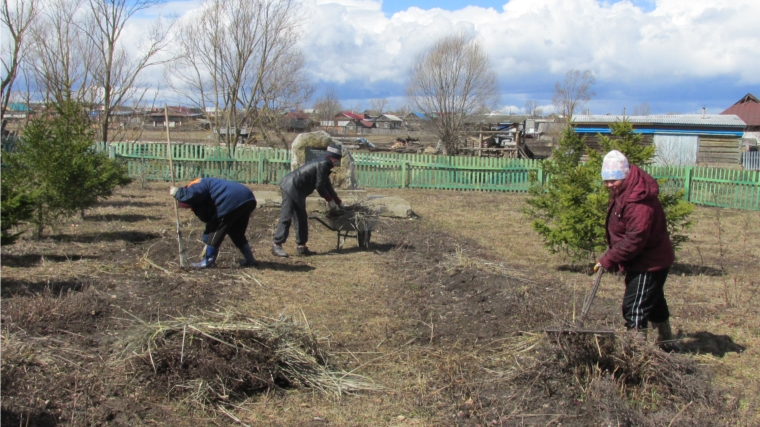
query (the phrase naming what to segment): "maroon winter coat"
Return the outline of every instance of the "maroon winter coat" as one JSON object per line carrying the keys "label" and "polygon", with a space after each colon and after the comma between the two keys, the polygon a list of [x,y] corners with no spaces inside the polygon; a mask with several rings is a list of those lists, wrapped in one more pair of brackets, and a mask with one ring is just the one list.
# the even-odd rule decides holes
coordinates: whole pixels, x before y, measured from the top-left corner
{"label": "maroon winter coat", "polygon": [[675,259],[674,250],[667,229],[665,214],[658,197],[659,189],[656,180],[635,165],[630,165],[630,172],[623,182],[615,197],[610,200],[606,221],[606,237],[609,248],[599,261],[605,269],[611,270],[617,267],[623,271],[647,272],[661,270],[672,265]]}

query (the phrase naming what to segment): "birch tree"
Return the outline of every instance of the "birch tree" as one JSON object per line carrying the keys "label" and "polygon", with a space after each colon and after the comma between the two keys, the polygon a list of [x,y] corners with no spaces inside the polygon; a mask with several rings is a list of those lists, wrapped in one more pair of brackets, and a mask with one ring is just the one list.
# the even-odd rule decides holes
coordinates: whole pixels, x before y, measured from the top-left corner
{"label": "birch tree", "polygon": [[170,85],[178,92],[201,108],[210,108],[214,111],[209,116],[213,128],[220,136],[220,141],[233,151],[244,127],[262,127],[269,110],[279,111],[281,107],[296,101],[303,102],[310,94],[308,81],[305,74],[305,62],[297,44],[300,38],[297,0],[205,0],[198,13],[184,22],[178,32],[179,58],[166,69]]}
{"label": "birch tree", "polygon": [[595,82],[595,78],[591,70],[580,71],[574,69],[567,72],[563,82],[559,82],[555,83],[553,102],[559,113],[565,116],[568,122],[571,122],[574,112],[579,109],[596,94],[592,91],[591,87]]}
{"label": "birch tree", "polygon": [[464,34],[442,37],[427,51],[419,55],[414,62],[409,73],[406,88],[406,93],[412,107],[430,117],[434,133],[440,138],[445,153],[455,153],[467,116],[483,108],[491,109],[498,104],[499,94],[496,74],[492,67],[489,57],[479,42]]}
{"label": "birch tree", "polygon": [[142,32],[137,42],[137,54],[130,55],[123,39],[124,31],[129,20],[140,12],[163,3],[164,0],[87,0],[90,23],[92,31],[87,33],[96,49],[98,65],[97,72],[93,77],[100,90],[100,95],[103,105],[103,110],[100,118],[101,132],[100,138],[104,141],[109,141],[109,126],[114,111],[128,100],[139,102],[147,88],[141,87],[139,78],[145,69],[160,62],[156,57],[167,45],[167,35],[172,26],[170,22],[158,19]]}
{"label": "birch tree", "polygon": [[49,0],[41,9],[40,15],[33,29],[34,47],[30,56],[30,67],[33,73],[37,88],[44,99],[60,105],[66,101],[72,101],[90,106],[97,101],[99,91],[93,80],[95,76],[102,73],[96,53],[96,46],[87,34],[95,30],[87,24],[94,22],[86,17],[83,0]]}
{"label": "birch tree", "polygon": [[3,0],[0,12],[2,47],[1,55],[4,74],[0,83],[0,93],[2,97],[0,108],[0,128],[5,131],[5,112],[10,100],[11,91],[21,63],[28,51],[29,41],[28,32],[38,13],[36,0]]}

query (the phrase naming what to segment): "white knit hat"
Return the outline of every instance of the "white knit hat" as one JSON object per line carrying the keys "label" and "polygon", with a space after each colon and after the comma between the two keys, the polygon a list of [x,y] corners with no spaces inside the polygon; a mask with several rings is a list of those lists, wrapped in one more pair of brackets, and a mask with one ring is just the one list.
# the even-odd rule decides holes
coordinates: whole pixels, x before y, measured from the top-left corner
{"label": "white knit hat", "polygon": [[604,157],[601,175],[603,180],[618,180],[625,179],[629,172],[629,163],[624,154],[617,150],[613,150],[608,153]]}

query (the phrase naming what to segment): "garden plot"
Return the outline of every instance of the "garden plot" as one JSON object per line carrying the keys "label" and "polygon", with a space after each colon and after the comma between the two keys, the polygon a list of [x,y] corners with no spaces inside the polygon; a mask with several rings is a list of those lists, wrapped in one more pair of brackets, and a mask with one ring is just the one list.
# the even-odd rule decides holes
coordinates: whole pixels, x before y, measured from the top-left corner
{"label": "garden plot", "polygon": [[[758,330],[757,293],[760,235],[740,225],[757,219],[754,213],[697,209],[691,243],[684,248],[665,288],[684,349],[673,354],[625,339],[549,340],[540,329],[574,317],[592,280],[588,272],[546,254],[520,214],[522,197],[506,194],[398,190],[386,193],[409,201],[419,219],[383,219],[375,230],[369,251],[350,243],[336,252],[333,232],[311,223],[309,247],[319,253],[315,257],[279,259],[268,254],[279,211],[275,208],[256,209],[247,232],[261,269],[237,269],[238,252],[227,239],[223,244],[218,268],[205,271],[179,271],[173,209],[164,185],[152,184],[145,188],[130,186],[80,219],[72,219],[40,241],[26,239],[2,249],[2,418],[11,425],[195,426],[200,425],[362,425],[510,425],[752,425],[758,423]],[[587,324],[619,328],[621,281],[611,276],[603,284]],[[180,213],[190,259],[200,257],[202,224],[187,212]],[[293,235],[284,247],[294,254]]]}

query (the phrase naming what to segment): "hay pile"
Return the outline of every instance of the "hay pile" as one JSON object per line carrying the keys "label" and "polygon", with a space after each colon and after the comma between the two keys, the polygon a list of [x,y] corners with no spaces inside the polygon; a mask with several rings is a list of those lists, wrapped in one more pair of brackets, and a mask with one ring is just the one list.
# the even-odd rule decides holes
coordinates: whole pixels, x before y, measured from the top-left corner
{"label": "hay pile", "polygon": [[242,400],[255,393],[279,388],[305,387],[336,396],[348,392],[379,388],[364,378],[335,369],[330,365],[328,355],[308,325],[283,316],[275,319],[255,319],[232,313],[205,313],[205,317],[176,318],[166,322],[141,323],[123,344],[123,349],[116,361],[121,364],[129,363],[140,367],[144,377],[153,383],[155,389],[173,398],[185,399],[202,406]]}

